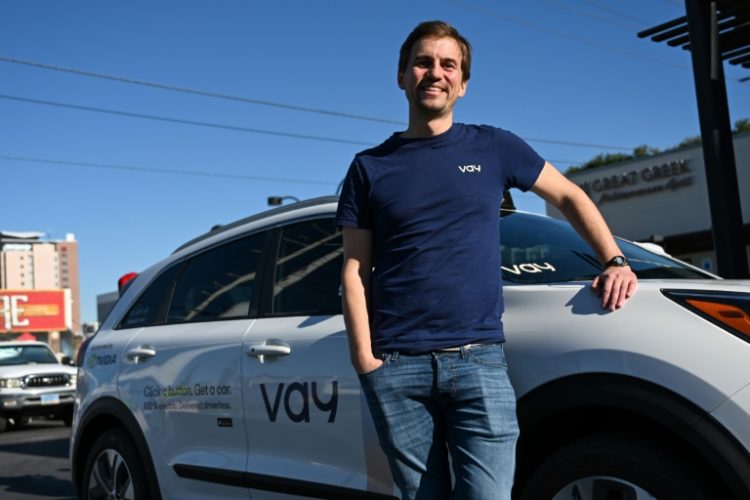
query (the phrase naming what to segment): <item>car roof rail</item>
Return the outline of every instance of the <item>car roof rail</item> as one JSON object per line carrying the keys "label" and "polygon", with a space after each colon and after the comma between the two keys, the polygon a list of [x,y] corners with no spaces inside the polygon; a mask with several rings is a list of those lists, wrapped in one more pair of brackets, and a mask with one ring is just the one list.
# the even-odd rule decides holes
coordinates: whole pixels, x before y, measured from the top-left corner
{"label": "car roof rail", "polygon": [[261,212],[224,225],[216,224],[208,232],[190,240],[177,248],[172,253],[176,253],[183,249],[208,238],[227,231],[242,225],[276,215],[307,207],[315,206],[334,202],[338,202],[339,196],[328,195],[292,203]]}

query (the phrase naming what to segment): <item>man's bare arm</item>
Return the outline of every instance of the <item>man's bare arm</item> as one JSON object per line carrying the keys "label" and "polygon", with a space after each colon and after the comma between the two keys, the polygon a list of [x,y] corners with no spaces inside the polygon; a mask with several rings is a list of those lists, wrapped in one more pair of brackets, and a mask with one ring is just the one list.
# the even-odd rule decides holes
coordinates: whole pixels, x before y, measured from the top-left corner
{"label": "man's bare arm", "polygon": [[368,230],[351,228],[343,228],[343,237],[344,259],[342,270],[342,301],[344,317],[348,336],[351,361],[356,371],[361,374],[376,370],[383,361],[373,356],[371,341],[369,305],[369,293],[372,270],[372,232]]}
{"label": "man's bare arm", "polygon": [[[595,251],[601,263],[605,263],[615,256],[622,254],[598,209],[591,200],[579,187],[569,180],[550,164],[546,163],[532,190],[561,211],[577,231]],[[632,296],[637,286],[637,278],[629,267],[609,267],[593,280],[592,288],[602,296],[602,307],[614,310],[623,306],[626,300]]]}

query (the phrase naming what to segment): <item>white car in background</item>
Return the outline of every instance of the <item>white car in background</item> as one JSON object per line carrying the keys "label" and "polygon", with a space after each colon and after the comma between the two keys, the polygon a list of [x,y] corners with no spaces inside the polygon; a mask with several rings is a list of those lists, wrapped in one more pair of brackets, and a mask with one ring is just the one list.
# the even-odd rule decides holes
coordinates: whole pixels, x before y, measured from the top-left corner
{"label": "white car in background", "polygon": [[46,343],[34,341],[0,341],[0,432],[4,431],[11,420],[17,427],[27,424],[32,417],[50,417],[63,420],[66,425],[71,425],[75,397],[77,368],[61,363]]}
{"label": "white car in background", "polygon": [[[349,359],[340,301],[341,233],[333,221],[338,199],[329,197],[289,205],[221,227],[183,245],[169,257],[139,274],[129,285],[98,332],[80,349],[78,389],[71,445],[72,476],[82,498],[259,499],[296,498],[387,499],[397,495]],[[589,284],[601,268],[591,251],[567,224],[549,218],[513,211],[501,212],[506,351],[517,396],[521,432],[514,499],[709,499],[750,498],[750,282],[723,280],[684,263],[621,240],[620,245],[640,280],[638,292],[621,311],[603,311]]]}

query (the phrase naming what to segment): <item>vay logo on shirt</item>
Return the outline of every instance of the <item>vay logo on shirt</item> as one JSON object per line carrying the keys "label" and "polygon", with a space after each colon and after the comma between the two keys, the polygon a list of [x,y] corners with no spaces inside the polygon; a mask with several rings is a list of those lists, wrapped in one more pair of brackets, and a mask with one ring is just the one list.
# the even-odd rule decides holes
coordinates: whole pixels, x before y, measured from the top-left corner
{"label": "vay logo on shirt", "polygon": [[477,173],[481,172],[481,165],[459,165],[458,168],[461,172],[462,173]]}

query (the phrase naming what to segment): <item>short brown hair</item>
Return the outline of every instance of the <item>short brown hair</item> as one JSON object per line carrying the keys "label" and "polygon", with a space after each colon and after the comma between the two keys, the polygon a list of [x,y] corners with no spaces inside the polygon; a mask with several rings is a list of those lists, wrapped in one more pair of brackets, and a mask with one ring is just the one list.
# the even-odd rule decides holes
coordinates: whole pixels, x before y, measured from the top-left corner
{"label": "short brown hair", "polygon": [[461,53],[461,62],[462,78],[464,82],[469,80],[471,64],[471,55],[472,49],[470,44],[454,27],[447,23],[442,21],[437,20],[435,21],[426,21],[419,24],[408,36],[401,46],[398,67],[398,72],[402,73],[406,71],[406,66],[413,47],[419,40],[425,37],[449,37],[454,39],[458,43]]}

